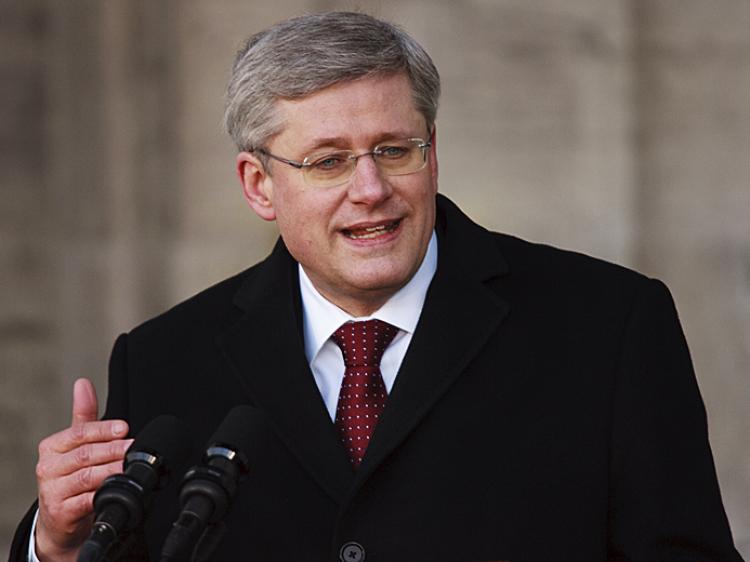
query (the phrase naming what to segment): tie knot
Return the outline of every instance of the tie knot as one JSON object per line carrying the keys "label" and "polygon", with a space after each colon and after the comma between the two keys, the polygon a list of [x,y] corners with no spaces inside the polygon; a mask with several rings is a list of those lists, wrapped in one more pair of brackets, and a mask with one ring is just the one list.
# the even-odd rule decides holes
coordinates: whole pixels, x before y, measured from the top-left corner
{"label": "tie knot", "polygon": [[346,322],[330,336],[343,352],[345,367],[364,366],[379,367],[383,353],[398,332],[397,328],[381,320],[374,319],[366,321]]}

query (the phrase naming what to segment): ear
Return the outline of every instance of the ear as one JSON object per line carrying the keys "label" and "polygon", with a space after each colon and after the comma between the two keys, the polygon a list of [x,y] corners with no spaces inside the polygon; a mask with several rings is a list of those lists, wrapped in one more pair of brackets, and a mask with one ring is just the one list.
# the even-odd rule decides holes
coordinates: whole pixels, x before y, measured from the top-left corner
{"label": "ear", "polygon": [[269,221],[275,220],[276,215],[273,203],[273,182],[259,158],[249,152],[240,152],[237,156],[236,163],[237,173],[240,180],[245,198],[252,209],[260,218]]}
{"label": "ear", "polygon": [[433,124],[433,130],[430,149],[429,147],[429,165],[431,173],[434,193],[437,194],[438,190],[438,172],[437,143],[437,131],[436,124]]}

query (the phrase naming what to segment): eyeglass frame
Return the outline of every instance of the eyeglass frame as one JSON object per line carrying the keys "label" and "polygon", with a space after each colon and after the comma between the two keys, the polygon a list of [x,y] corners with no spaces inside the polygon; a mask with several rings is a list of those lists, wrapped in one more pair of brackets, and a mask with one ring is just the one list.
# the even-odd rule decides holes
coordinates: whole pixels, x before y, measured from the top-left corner
{"label": "eyeglass frame", "polygon": [[[331,151],[330,155],[339,152],[351,152],[347,159],[355,162],[350,175],[340,182],[325,186],[326,187],[334,187],[342,185],[348,181],[353,175],[356,169],[356,164],[359,158],[366,156],[376,156],[383,153],[377,150],[382,145],[390,141],[384,141],[379,143],[370,151],[359,154],[356,154],[352,151],[344,149],[337,151]],[[419,137],[412,137],[404,139],[396,139],[396,140],[419,141],[417,148],[422,151],[423,164],[417,169],[411,172],[399,174],[390,174],[383,172],[386,175],[391,176],[410,175],[425,168],[427,161],[427,154],[426,150],[433,145],[434,127],[427,141]],[[273,154],[263,147],[250,149],[250,152],[257,152],[273,159],[291,166],[299,170],[312,166],[315,163],[307,162],[308,156],[301,162],[281,157]],[[319,157],[324,158],[328,154],[324,153]],[[308,183],[305,175],[303,173],[303,180]],[[374,157],[373,159],[377,167],[377,161]],[[381,170],[379,166],[377,170]]]}

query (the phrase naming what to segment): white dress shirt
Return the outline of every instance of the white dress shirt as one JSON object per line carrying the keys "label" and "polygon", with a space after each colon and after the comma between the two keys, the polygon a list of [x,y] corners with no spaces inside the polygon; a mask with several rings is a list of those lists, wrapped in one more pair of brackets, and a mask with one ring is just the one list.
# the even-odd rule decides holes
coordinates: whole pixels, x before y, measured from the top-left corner
{"label": "white dress shirt", "polygon": [[[437,267],[437,239],[433,231],[423,262],[411,280],[397,292],[379,309],[370,316],[356,319],[324,298],[313,285],[302,267],[298,266],[303,313],[303,331],[305,346],[305,353],[317,385],[331,419],[335,420],[335,413],[345,369],[342,351],[329,337],[345,322],[355,320],[379,319],[397,327],[399,331],[385,351],[381,360],[381,371],[387,391],[390,393],[399,369],[407,350],[420,316],[427,291]],[[28,551],[28,562],[39,562],[35,550],[35,531],[38,514],[38,509],[32,525]]]}
{"label": "white dress shirt", "polygon": [[329,337],[346,321],[378,319],[397,327],[399,331],[384,352],[380,366],[386,390],[390,393],[399,369],[407,350],[420,316],[427,291],[437,267],[437,240],[433,231],[423,262],[411,280],[397,292],[379,309],[367,317],[355,318],[323,297],[316,289],[302,267],[298,266],[303,313],[303,332],[306,357],[329,415],[334,421],[339,392],[344,375],[345,368],[342,351]]}

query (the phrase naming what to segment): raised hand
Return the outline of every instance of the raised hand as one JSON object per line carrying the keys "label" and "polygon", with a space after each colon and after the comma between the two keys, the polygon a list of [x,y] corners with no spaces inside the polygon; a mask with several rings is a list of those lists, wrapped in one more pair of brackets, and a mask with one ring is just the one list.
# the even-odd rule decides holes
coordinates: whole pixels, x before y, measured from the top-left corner
{"label": "raised hand", "polygon": [[121,420],[98,421],[98,404],[95,390],[89,379],[81,378],[74,383],[71,426],[42,440],[39,445],[39,459],[36,470],[39,498],[39,512],[36,529],[36,552],[41,562],[76,560],[78,551],[90,532],[93,522],[93,495],[106,476],[122,472],[124,455],[133,439],[125,439],[128,431],[128,424]]}

